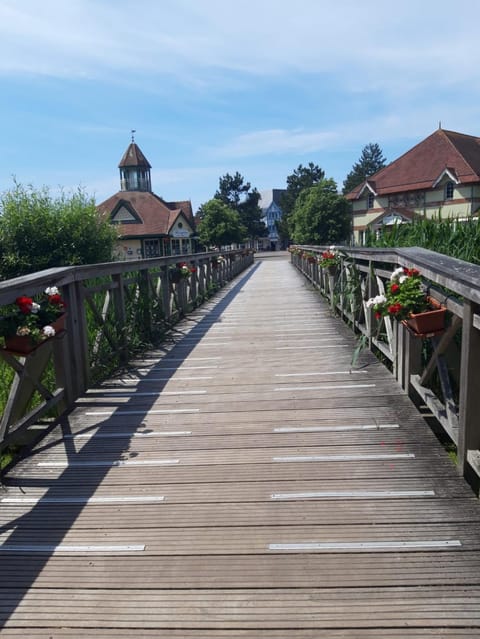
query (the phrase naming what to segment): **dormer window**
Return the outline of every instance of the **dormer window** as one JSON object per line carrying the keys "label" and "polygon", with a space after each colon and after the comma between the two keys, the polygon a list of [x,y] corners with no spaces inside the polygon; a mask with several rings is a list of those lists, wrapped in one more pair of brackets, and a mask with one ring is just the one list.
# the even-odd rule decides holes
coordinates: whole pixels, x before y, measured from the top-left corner
{"label": "dormer window", "polygon": [[373,208],[374,204],[374,194],[370,192],[369,191],[367,198],[367,209],[369,209]]}
{"label": "dormer window", "polygon": [[445,185],[444,192],[444,199],[446,200],[453,199],[454,193],[454,184],[452,181],[448,181]]}

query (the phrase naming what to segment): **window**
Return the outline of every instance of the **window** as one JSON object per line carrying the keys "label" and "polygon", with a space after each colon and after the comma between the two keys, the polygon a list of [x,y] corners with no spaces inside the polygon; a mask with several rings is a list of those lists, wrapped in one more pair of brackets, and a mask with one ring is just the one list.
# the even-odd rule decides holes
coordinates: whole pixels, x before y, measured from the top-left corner
{"label": "window", "polygon": [[444,195],[444,200],[453,199],[454,193],[454,184],[451,180],[445,184]]}
{"label": "window", "polygon": [[160,243],[158,239],[151,240],[144,240],[144,250],[145,258],[149,258],[156,257],[160,256]]}
{"label": "window", "polygon": [[367,209],[369,209],[373,208],[374,204],[374,195],[373,193],[369,193],[367,197]]}

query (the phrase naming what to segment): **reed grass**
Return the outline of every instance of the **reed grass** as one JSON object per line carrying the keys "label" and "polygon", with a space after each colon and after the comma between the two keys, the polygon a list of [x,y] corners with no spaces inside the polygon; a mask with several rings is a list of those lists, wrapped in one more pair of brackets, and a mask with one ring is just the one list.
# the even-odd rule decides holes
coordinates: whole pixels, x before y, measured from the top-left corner
{"label": "reed grass", "polygon": [[416,246],[428,249],[475,264],[480,264],[480,218],[470,218],[463,220],[452,218],[440,219],[439,215],[432,218],[424,218],[416,220],[408,224],[399,224],[383,229],[378,236],[374,231],[367,231],[365,245],[371,247],[401,247]]}

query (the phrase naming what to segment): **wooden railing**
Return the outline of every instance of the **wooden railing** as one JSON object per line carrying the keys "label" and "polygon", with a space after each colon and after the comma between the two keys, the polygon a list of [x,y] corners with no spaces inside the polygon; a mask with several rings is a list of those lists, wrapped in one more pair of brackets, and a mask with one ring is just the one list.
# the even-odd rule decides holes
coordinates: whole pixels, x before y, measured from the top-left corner
{"label": "wooden railing", "polygon": [[[325,246],[291,247],[292,262],[321,293],[328,298],[333,311],[339,314],[359,336],[359,344],[367,346],[387,362],[394,376],[411,398],[425,404],[457,448],[457,463],[460,472],[478,487],[480,472],[480,267],[460,260],[419,248],[389,249],[341,248],[341,265],[335,274],[331,274],[308,255],[319,257]],[[422,339],[415,336],[402,324],[389,318],[377,320],[365,301],[385,291],[385,286],[393,270],[399,266],[418,269],[428,287],[428,294],[448,309],[446,329],[443,334]]]}
{"label": "wooden railing", "polygon": [[[66,330],[47,340],[25,357],[0,348],[0,387],[4,394],[3,401],[5,407],[0,423],[0,450],[44,416],[57,416],[69,408],[87,388],[128,363],[133,354],[161,342],[163,336],[179,319],[206,300],[217,290],[253,263],[253,251],[226,251],[218,260],[218,253],[208,253],[74,267],[55,268],[0,283],[0,306],[8,305],[21,295],[33,296],[42,293],[47,286],[58,286],[67,307]],[[171,275],[179,262],[185,262],[195,272],[179,281]]]}

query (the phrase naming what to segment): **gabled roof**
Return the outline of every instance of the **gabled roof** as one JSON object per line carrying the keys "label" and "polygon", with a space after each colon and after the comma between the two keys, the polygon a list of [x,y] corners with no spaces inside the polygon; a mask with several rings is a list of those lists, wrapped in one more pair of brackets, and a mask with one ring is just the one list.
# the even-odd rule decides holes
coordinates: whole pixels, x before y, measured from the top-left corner
{"label": "gabled roof", "polygon": [[434,188],[439,184],[441,183],[444,178],[457,184],[459,183],[459,181],[456,175],[456,173],[454,169],[450,167],[446,167],[433,183],[432,187]]}
{"label": "gabled roof", "polygon": [[120,191],[97,206],[100,213],[110,218],[124,206],[138,218],[138,224],[130,220],[124,224],[118,224],[119,234],[123,237],[156,236],[167,235],[179,216],[183,215],[193,231],[195,227],[191,205],[190,201],[178,202],[166,202],[158,196],[150,192],[140,191]]}
{"label": "gabled roof", "polygon": [[151,166],[146,158],[138,146],[135,142],[131,142],[124,154],[119,164],[119,168],[130,167],[144,167],[150,169]]}
{"label": "gabled roof", "polygon": [[376,226],[380,224],[388,225],[393,223],[397,220],[408,222],[412,221],[416,215],[414,211],[401,207],[395,207],[386,210],[379,215],[367,225],[372,226]]}
{"label": "gabled roof", "polygon": [[258,204],[262,210],[266,209],[273,203],[280,207],[281,199],[283,195],[286,191],[286,189],[271,189],[260,192],[260,196]]}
{"label": "gabled roof", "polygon": [[372,179],[368,179],[362,183],[360,191],[358,195],[358,196],[362,195],[365,190],[367,190],[376,197],[377,193],[375,189],[375,181],[371,180]]}
{"label": "gabled roof", "polygon": [[[480,182],[480,138],[438,128],[435,132],[394,161],[368,178],[368,184],[373,185],[378,195],[383,195],[414,190],[433,188],[436,182],[446,169],[457,177],[458,183],[463,184]],[[365,187],[364,181],[346,196],[350,200],[359,199]]]}

